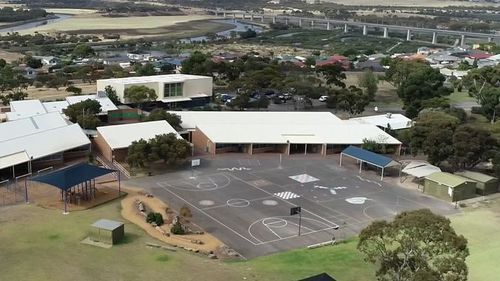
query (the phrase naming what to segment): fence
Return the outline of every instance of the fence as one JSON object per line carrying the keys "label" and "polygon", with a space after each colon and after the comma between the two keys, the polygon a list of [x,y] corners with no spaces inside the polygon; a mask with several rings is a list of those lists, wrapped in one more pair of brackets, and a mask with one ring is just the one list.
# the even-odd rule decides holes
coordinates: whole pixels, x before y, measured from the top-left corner
{"label": "fence", "polygon": [[[9,180],[5,180],[0,182],[0,206],[7,206],[21,203],[25,203],[30,201],[29,194],[31,183],[28,179],[33,175],[30,173],[15,177],[14,179]],[[37,175],[45,173],[52,170],[54,167],[47,167],[49,168],[41,169],[34,173]]]}

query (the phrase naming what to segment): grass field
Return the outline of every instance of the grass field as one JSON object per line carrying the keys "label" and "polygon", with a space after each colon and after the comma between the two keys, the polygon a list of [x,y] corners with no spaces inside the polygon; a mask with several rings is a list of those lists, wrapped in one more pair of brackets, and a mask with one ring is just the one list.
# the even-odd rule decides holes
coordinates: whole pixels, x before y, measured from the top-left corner
{"label": "grass field", "polygon": [[498,264],[500,257],[500,198],[487,204],[479,204],[473,207],[466,208],[463,214],[452,217],[452,225],[458,233],[462,234],[468,239],[469,245],[470,255],[467,259],[467,263],[469,267],[469,280],[474,281],[489,281],[498,280],[500,273],[500,268]]}
{"label": "grass field", "polygon": [[[249,261],[227,262],[216,261],[181,251],[175,252],[145,248],[145,242],[159,243],[145,234],[141,229],[131,223],[125,222],[126,236],[125,242],[110,249],[103,249],[78,243],[86,236],[90,224],[101,218],[121,220],[119,200],[88,210],[62,215],[62,211],[45,209],[32,205],[22,205],[2,208],[0,218],[0,259],[2,267],[1,280],[71,280],[75,281],[88,280],[240,280],[278,281],[294,280],[325,271],[341,281],[355,281],[374,280],[375,266],[364,262],[359,252],[355,249],[357,241],[353,239],[335,246],[311,250],[301,249],[258,258]],[[464,213],[451,218],[453,225],[458,233],[465,235],[469,241],[470,256],[467,260],[470,272],[469,280],[480,281],[491,281],[500,275],[500,269],[497,265],[500,255],[500,236],[496,235],[500,230],[500,198],[489,204],[482,204],[476,208],[472,206],[465,209]]]}
{"label": "grass field", "polygon": [[468,102],[472,102],[477,101],[472,97],[470,97],[468,93],[463,91],[462,92],[454,91],[449,97],[448,95],[448,100],[449,98],[451,104],[457,103]]}

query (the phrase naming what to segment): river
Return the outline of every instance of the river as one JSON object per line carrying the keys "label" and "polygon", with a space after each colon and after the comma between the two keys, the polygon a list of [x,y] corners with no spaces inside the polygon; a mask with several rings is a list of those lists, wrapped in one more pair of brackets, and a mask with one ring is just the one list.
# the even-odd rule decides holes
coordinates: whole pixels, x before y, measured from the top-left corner
{"label": "river", "polygon": [[5,28],[0,28],[0,34],[10,32],[18,32],[23,30],[32,28],[57,22],[65,20],[70,18],[74,15],[64,14],[55,14],[53,15],[57,17],[56,18],[48,19],[43,19],[30,22],[18,25]]}

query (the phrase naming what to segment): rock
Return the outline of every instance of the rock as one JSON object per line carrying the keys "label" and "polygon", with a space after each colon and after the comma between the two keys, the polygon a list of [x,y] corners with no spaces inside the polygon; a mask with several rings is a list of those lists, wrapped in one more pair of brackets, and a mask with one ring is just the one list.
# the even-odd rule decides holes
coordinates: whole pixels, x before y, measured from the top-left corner
{"label": "rock", "polygon": [[210,259],[217,259],[217,256],[214,254],[209,254],[208,257]]}

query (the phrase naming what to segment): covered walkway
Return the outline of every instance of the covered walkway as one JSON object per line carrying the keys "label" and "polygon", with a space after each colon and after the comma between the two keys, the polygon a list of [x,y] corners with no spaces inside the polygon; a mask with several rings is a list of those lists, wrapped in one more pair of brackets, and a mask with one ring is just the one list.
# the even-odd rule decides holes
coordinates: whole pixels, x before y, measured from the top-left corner
{"label": "covered walkway", "polygon": [[354,146],[349,146],[341,152],[340,157],[340,167],[342,164],[342,157],[345,156],[355,159],[359,162],[359,171],[361,174],[363,163],[365,163],[380,168],[381,168],[381,180],[383,180],[384,174],[384,170],[389,167],[398,166],[402,164],[390,158],[367,150]]}
{"label": "covered walkway", "polygon": [[100,167],[84,163],[79,163],[74,165],[46,174],[33,177],[29,180],[43,183],[54,186],[61,190],[61,199],[64,200],[64,213],[67,214],[67,207],[68,201],[91,200],[95,197],[96,186],[95,179],[104,175],[117,172],[118,178],[118,197],[121,193],[120,172],[110,169]]}

